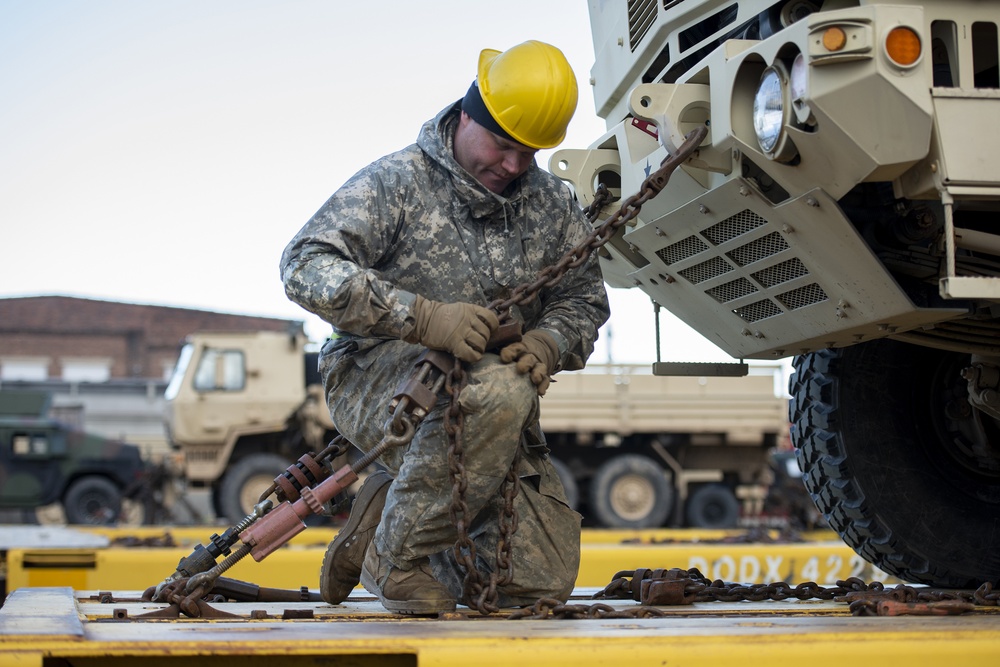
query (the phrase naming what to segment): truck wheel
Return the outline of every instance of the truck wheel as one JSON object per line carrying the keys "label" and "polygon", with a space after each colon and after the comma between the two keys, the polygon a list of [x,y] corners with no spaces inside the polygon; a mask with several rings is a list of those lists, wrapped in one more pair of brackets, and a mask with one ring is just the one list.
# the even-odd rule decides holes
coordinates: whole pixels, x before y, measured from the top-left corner
{"label": "truck wheel", "polygon": [[63,502],[66,519],[69,524],[108,525],[117,523],[121,510],[121,495],[117,487],[108,479],[98,476],[84,476],[71,483],[64,494]]}
{"label": "truck wheel", "polygon": [[732,489],[723,484],[709,484],[700,487],[693,492],[688,499],[685,513],[688,526],[692,527],[717,529],[730,528],[737,526],[740,514],[740,504]]}
{"label": "truck wheel", "polygon": [[291,462],[280,456],[268,453],[257,453],[245,456],[229,467],[221,479],[216,499],[218,516],[234,523],[240,520],[252,511],[261,493],[267,489],[278,475],[282,473]]}
{"label": "truck wheel", "polygon": [[613,458],[603,463],[596,472],[590,484],[590,502],[591,508],[600,524],[607,527],[636,529],[658,527],[665,523],[673,506],[674,494],[673,488],[662,467],[652,459],[641,455],[625,454]]}
{"label": "truck wheel", "polygon": [[570,508],[576,510],[579,503],[579,489],[574,477],[569,467],[562,461],[554,457],[550,457],[550,461],[555,469],[558,476],[563,485],[568,504]]}
{"label": "truck wheel", "polygon": [[968,588],[1000,579],[1000,532],[996,529],[1000,508],[1000,441],[998,423],[968,405],[966,384],[959,372],[970,363],[968,356],[886,340],[878,340],[841,349],[820,351],[795,358],[791,388],[790,416],[793,438],[807,491],[832,528],[862,557],[884,571],[906,581],[948,588]]}

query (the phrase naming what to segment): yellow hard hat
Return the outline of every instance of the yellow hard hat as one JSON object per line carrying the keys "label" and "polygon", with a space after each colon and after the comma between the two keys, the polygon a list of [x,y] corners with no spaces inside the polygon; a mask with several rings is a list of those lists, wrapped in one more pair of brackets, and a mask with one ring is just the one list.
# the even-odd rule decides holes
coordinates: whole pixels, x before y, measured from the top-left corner
{"label": "yellow hard hat", "polygon": [[553,148],[564,140],[568,125],[575,111],[578,98],[577,82],[571,67],[562,52],[554,46],[538,41],[527,41],[503,52],[487,49],[482,51],[479,58],[477,81],[480,95],[491,116],[504,131],[518,142],[532,148],[541,149]]}

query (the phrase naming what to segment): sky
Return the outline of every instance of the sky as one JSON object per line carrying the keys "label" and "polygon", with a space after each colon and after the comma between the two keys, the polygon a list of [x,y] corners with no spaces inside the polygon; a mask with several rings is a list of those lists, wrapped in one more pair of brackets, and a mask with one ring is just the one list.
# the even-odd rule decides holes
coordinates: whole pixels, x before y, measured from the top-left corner
{"label": "sky", "polygon": [[[585,0],[506,0],[502,3],[456,0],[353,2],[337,0],[0,0],[0,297],[54,294],[304,320],[311,339],[324,339],[330,328],[285,297],[277,267],[281,251],[298,230],[338,187],[370,161],[414,142],[421,124],[464,94],[474,77],[481,48],[503,50],[532,38],[561,48],[576,73],[582,95],[563,147],[586,148],[607,130],[596,114],[588,80],[595,56]],[[656,361],[652,303],[638,290],[609,289],[613,309],[591,362],[646,363]],[[662,310],[662,360],[723,361],[730,357]],[[547,168],[549,151],[539,151],[537,162]]]}

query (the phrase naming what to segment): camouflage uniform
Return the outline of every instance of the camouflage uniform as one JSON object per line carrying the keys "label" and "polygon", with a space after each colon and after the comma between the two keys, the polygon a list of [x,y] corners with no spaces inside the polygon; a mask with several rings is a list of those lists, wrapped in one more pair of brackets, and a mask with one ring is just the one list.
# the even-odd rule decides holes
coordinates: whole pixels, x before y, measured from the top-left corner
{"label": "camouflage uniform", "polygon": [[[454,103],[424,125],[415,144],[379,160],[356,174],[326,202],[286,248],[280,264],[288,298],[333,324],[337,337],[324,345],[320,361],[331,414],[341,433],[364,451],[380,441],[391,397],[401,381],[411,376],[421,347],[400,341],[414,326],[410,310],[416,294],[439,301],[485,304],[506,297],[585,238],[591,228],[563,183],[534,164],[498,196],[471,178],[453,157],[453,138],[460,107]],[[469,385],[462,392],[465,460],[469,482],[466,498],[473,521],[470,530],[486,572],[492,565],[497,529],[498,489],[521,443],[539,445],[521,458],[522,491],[516,500],[520,521],[514,544],[514,582],[501,591],[500,604],[527,604],[543,596],[568,597],[579,567],[579,515],[568,508],[562,486],[539,441],[537,392],[530,379],[489,353],[468,368]],[[447,438],[442,425],[445,398],[421,423],[409,447],[389,451],[381,460],[394,477],[374,540],[381,555],[403,570],[412,560],[431,555],[435,576],[461,598],[461,576],[450,551],[457,535],[448,512],[451,501]],[[562,369],[582,369],[609,309],[596,256],[580,270],[570,271],[556,287],[543,289],[534,303],[514,309],[525,330],[544,327],[558,341]],[[537,437],[521,437],[527,428]]]}

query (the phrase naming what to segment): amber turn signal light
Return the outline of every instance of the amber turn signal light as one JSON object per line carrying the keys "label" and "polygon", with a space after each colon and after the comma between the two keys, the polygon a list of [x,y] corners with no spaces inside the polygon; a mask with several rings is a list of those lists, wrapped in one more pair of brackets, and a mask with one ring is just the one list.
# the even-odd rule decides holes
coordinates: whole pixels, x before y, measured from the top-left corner
{"label": "amber turn signal light", "polygon": [[919,36],[910,28],[900,26],[892,29],[887,35],[885,45],[887,56],[896,64],[902,66],[909,66],[917,61],[921,53],[921,44]]}
{"label": "amber turn signal light", "polygon": [[840,51],[846,44],[847,39],[845,31],[841,28],[836,26],[828,27],[823,33],[822,38],[822,43],[825,49],[832,52]]}

